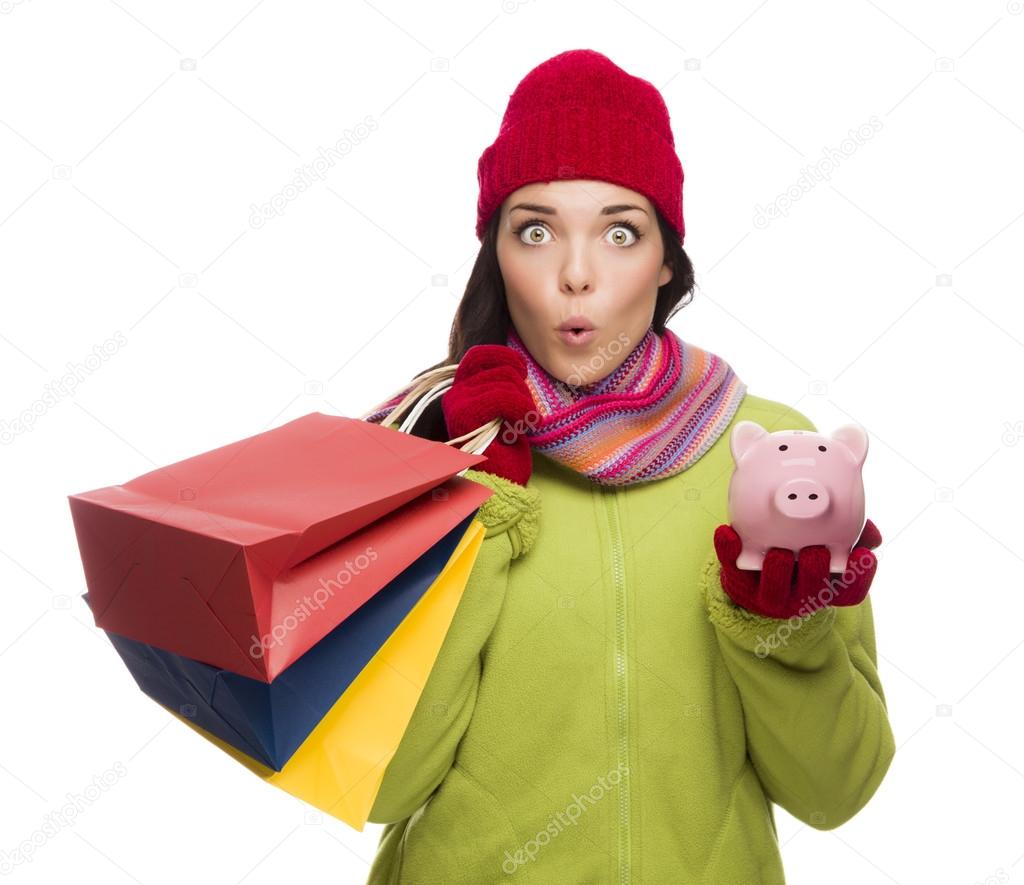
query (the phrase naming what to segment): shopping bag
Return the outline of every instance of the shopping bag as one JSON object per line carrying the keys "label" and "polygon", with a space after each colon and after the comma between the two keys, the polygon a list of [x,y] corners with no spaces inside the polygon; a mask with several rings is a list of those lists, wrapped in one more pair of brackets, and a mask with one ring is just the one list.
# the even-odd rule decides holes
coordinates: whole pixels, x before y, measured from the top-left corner
{"label": "shopping bag", "polygon": [[265,682],[271,681],[486,500],[492,491],[459,475],[486,457],[357,419],[312,413],[274,429],[155,470],[120,485],[68,496],[96,626],[171,652]]}
{"label": "shopping bag", "polygon": [[406,730],[462,596],[485,533],[483,524],[474,518],[455,551],[449,568],[433,585],[279,772],[263,765],[206,730],[177,710],[169,710],[179,719],[269,783],[362,831],[380,788],[383,776]]}
{"label": "shopping bag", "polygon": [[473,519],[473,513],[268,684],[107,631],[107,635],[142,691],[163,705],[177,710],[200,726],[265,765],[279,771],[438,577],[444,575],[452,562],[455,549]]}

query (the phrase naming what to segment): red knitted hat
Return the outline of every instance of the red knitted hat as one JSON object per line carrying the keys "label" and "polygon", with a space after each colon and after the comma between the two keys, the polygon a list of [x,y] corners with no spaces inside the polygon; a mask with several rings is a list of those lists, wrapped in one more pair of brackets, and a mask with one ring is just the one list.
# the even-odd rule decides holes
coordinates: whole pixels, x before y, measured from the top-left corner
{"label": "red knitted hat", "polygon": [[679,234],[681,242],[685,232],[682,210],[683,169],[676,153],[667,107],[659,91],[648,81],[629,74],[595,50],[579,49],[564,52],[541,63],[524,77],[510,97],[496,140],[485,149],[478,162],[479,195],[476,234],[481,241],[491,215],[511,192],[528,183],[564,179],[596,179],[618,184],[647,196]]}

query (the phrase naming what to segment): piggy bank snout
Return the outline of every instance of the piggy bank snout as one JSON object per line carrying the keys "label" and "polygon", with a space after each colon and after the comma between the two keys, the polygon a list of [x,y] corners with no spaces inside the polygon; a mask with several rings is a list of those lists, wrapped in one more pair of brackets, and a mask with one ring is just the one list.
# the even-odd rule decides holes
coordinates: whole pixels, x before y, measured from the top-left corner
{"label": "piggy bank snout", "polygon": [[794,478],[780,485],[774,495],[774,504],[778,511],[788,517],[798,519],[810,519],[818,517],[827,511],[830,505],[830,499],[827,489],[820,483],[811,479]]}

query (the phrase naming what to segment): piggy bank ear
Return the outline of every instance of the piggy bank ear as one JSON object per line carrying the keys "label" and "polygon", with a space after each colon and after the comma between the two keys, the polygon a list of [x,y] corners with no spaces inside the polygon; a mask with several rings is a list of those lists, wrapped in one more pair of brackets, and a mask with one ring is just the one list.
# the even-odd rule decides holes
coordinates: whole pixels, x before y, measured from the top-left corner
{"label": "piggy bank ear", "polygon": [[767,435],[766,429],[755,421],[743,420],[736,424],[731,434],[730,441],[730,447],[734,461],[738,463],[741,456],[755,444],[758,440]]}
{"label": "piggy bank ear", "polygon": [[858,424],[848,424],[840,427],[834,431],[831,438],[845,445],[852,453],[858,467],[863,465],[868,449],[868,436],[863,427]]}

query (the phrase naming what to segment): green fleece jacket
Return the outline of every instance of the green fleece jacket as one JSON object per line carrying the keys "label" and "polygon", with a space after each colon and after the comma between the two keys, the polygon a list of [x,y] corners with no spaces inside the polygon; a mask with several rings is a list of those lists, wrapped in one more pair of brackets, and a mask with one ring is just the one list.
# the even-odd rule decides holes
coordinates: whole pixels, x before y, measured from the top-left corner
{"label": "green fleece jacket", "polygon": [[[805,619],[773,620],[735,606],[721,589],[712,533],[727,520],[727,488],[733,465],[728,443],[732,424],[694,465],[673,477],[626,487],[601,486],[536,452],[527,488],[473,469],[464,474],[496,491],[477,514],[488,529],[464,594],[412,719],[385,776],[369,820],[386,824],[367,885],[636,883],[686,885],[777,885],[784,882],[772,803],[818,830],[834,829],[855,815],[876,792],[896,749],[877,668],[870,596],[857,606],[819,609]],[[815,429],[805,416],[778,403],[747,394],[732,421],[755,420],[768,429]]]}

